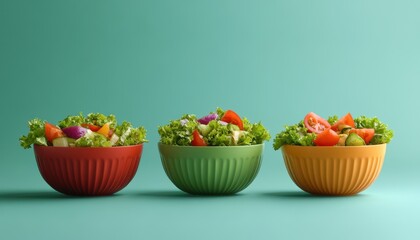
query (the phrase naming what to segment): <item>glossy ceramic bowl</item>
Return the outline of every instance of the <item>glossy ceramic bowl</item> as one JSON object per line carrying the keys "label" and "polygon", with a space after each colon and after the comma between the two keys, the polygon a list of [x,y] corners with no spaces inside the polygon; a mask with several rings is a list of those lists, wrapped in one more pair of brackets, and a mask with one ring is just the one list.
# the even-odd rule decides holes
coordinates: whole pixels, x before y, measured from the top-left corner
{"label": "glossy ceramic bowl", "polygon": [[287,169],[290,176],[297,186],[309,193],[320,195],[351,195],[359,193],[369,187],[375,180],[378,176],[381,170],[385,156],[386,148],[386,143],[379,145],[357,146],[341,146],[325,147],[303,146],[295,146],[287,145],[282,147],[283,158]]}
{"label": "glossy ceramic bowl", "polygon": [[40,172],[45,181],[53,188],[59,192],[69,195],[82,195],[89,196],[110,195],[123,189],[133,178],[137,170],[142,152],[143,144],[130,146],[102,148],[76,147],[62,147],[42,146],[34,145],[34,150],[37,163]]}
{"label": "glossy ceramic bowl", "polygon": [[233,194],[241,191],[251,184],[260,169],[264,145],[238,146],[208,146],[204,147],[167,145],[159,143],[158,146],[163,167],[167,175],[176,187],[185,192],[192,194],[215,195],[222,195]]}

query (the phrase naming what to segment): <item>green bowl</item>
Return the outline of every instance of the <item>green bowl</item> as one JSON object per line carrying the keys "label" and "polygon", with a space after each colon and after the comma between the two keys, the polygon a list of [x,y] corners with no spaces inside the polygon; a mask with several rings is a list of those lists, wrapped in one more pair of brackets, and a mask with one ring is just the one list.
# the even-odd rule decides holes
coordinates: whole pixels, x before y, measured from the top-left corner
{"label": "green bowl", "polygon": [[215,195],[224,195],[233,194],[243,190],[254,180],[260,168],[262,159],[262,153],[264,148],[263,144],[247,146],[209,146],[205,147],[168,145],[160,143],[158,145],[161,158],[162,164],[167,175],[176,187],[185,192],[192,194]]}

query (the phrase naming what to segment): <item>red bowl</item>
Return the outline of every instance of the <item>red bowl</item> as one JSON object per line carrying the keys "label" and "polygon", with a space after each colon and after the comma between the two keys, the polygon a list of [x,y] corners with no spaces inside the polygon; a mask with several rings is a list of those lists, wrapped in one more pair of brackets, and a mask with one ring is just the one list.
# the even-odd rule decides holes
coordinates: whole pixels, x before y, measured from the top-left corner
{"label": "red bowl", "polygon": [[134,177],[138,168],[143,148],[142,144],[139,145],[102,148],[78,147],[58,147],[34,145],[34,151],[38,167],[41,174],[45,181],[54,189],[64,194],[89,196],[110,195],[123,189]]}

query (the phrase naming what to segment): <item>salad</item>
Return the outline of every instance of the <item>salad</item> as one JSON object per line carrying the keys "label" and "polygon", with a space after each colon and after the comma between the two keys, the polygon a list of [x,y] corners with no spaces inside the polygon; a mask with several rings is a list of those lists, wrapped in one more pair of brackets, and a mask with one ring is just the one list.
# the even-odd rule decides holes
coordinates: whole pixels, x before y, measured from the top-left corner
{"label": "salad", "polygon": [[56,125],[50,123],[36,118],[28,122],[29,128],[29,133],[25,136],[20,137],[20,145],[25,149],[30,148],[32,144],[46,146],[69,147],[101,147],[124,146],[140,144],[146,141],[146,131],[144,127],[133,127],[131,123],[125,121],[118,125],[115,115],[110,115],[106,116],[100,113],[89,113],[86,117],[81,114],[74,116],[69,116],[62,120]]}
{"label": "salad", "polygon": [[365,116],[361,116],[354,119],[350,113],[347,114],[339,119],[337,116],[330,116],[327,120],[310,111],[304,119],[297,124],[289,126],[285,126],[285,130],[276,135],[274,140],[273,147],[276,151],[284,145],[318,146],[353,146],[372,145],[389,143],[393,137],[393,131],[388,128],[388,126],[383,123],[376,117],[370,118]]}
{"label": "salad", "polygon": [[158,127],[158,131],[161,137],[161,143],[169,145],[190,146],[226,146],[249,145],[261,144],[270,139],[270,134],[261,123],[262,122],[252,124],[245,118],[241,118],[238,114],[231,110],[224,111],[220,108],[216,108],[218,110],[198,119],[195,115],[187,114],[183,115],[180,119],[170,121],[170,123],[166,125]]}

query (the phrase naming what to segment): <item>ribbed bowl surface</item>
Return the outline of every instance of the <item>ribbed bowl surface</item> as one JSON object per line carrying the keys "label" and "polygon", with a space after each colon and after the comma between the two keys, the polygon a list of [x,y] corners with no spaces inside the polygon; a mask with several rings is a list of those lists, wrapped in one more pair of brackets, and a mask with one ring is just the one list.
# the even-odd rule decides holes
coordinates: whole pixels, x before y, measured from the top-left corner
{"label": "ribbed bowl surface", "polygon": [[262,159],[263,145],[218,147],[217,146],[207,147],[177,146],[167,145],[159,143],[158,146],[163,167],[170,180],[181,190],[191,194],[218,195],[234,194],[246,188],[255,178],[260,168]]}
{"label": "ribbed bowl surface", "polygon": [[137,170],[142,152],[143,145],[126,146],[122,147],[100,148],[64,147],[39,146],[35,145],[34,150],[37,163],[40,172],[45,181],[53,188],[59,192],[70,195],[84,195],[88,196],[105,195],[110,195],[124,188],[132,179],[135,175]]}
{"label": "ribbed bowl surface", "polygon": [[386,148],[386,144],[379,145],[335,147],[294,146],[288,145],[282,147],[282,151],[285,164],[289,174],[292,179],[298,187],[307,192],[320,195],[351,195],[359,193],[369,187],[375,180],[378,176],[381,170],[385,156]]}

